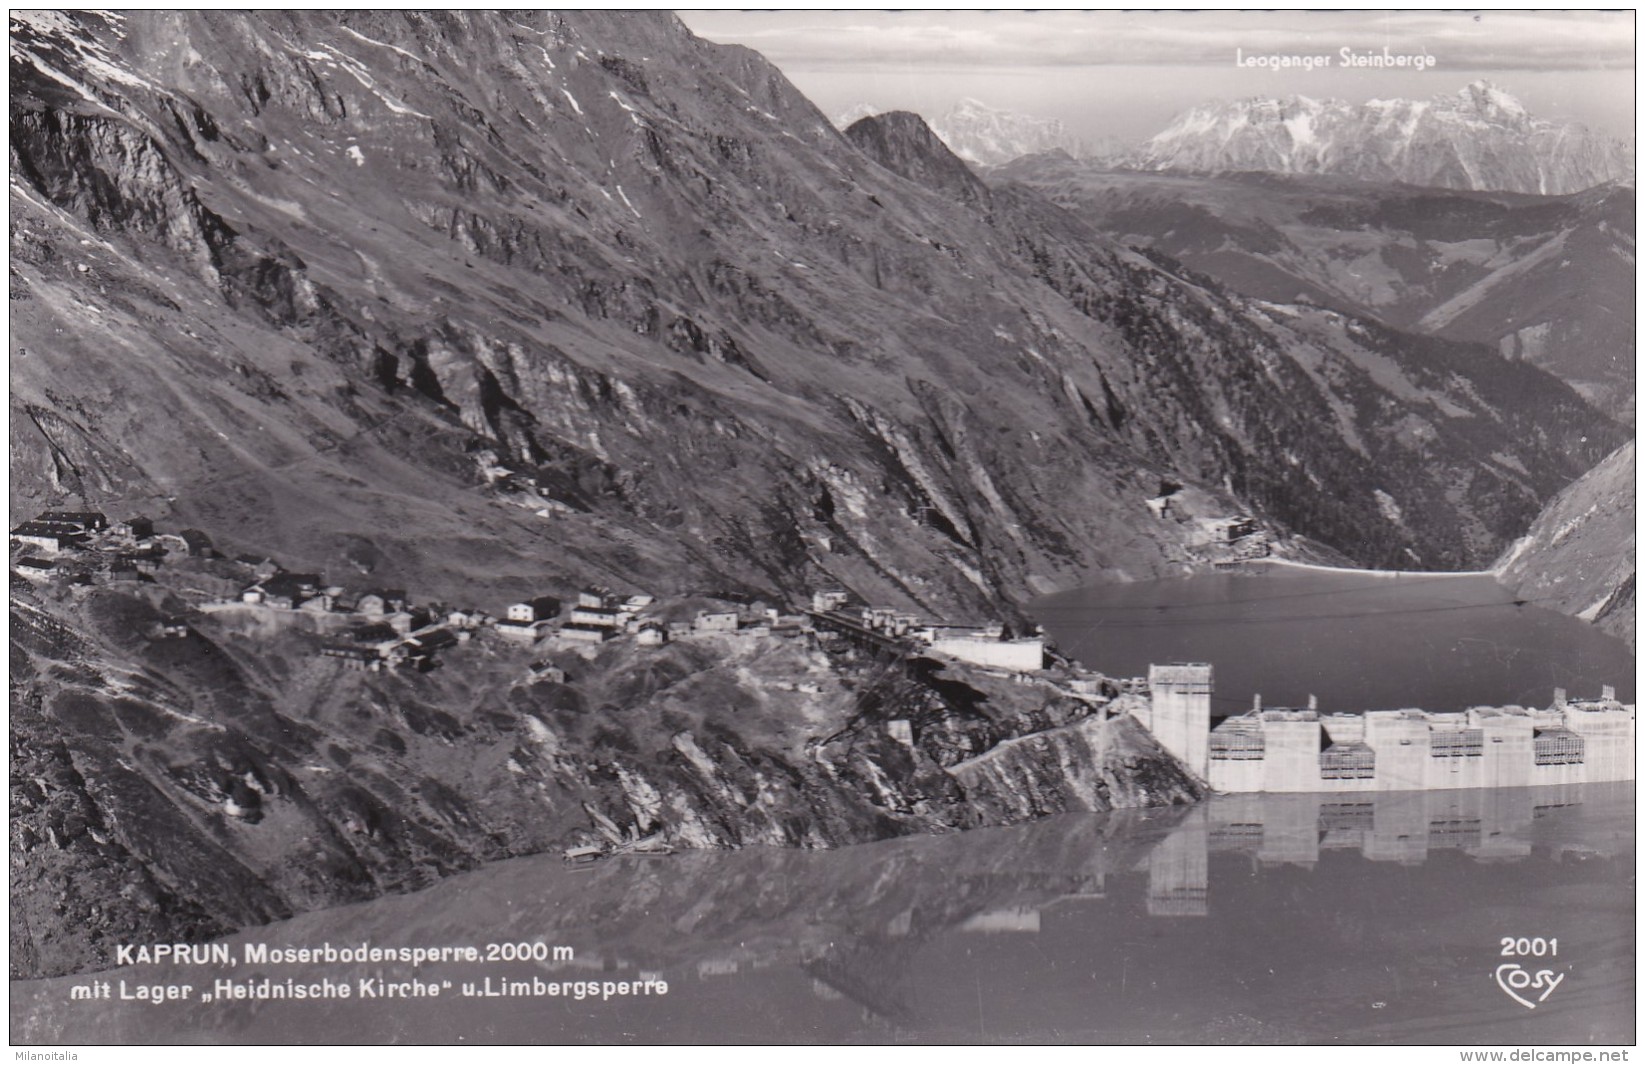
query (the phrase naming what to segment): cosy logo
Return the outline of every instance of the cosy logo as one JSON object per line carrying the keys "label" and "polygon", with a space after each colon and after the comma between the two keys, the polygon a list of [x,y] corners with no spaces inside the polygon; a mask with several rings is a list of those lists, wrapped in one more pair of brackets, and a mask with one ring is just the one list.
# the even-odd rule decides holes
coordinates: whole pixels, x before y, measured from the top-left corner
{"label": "cosy logo", "polygon": [[[1551,969],[1540,969],[1534,974],[1517,963],[1504,963],[1495,970],[1495,980],[1507,995],[1527,1008],[1532,1009],[1546,1000],[1565,978],[1565,974],[1555,974]],[[1533,993],[1540,989],[1541,993],[1532,1001],[1520,992]]]}

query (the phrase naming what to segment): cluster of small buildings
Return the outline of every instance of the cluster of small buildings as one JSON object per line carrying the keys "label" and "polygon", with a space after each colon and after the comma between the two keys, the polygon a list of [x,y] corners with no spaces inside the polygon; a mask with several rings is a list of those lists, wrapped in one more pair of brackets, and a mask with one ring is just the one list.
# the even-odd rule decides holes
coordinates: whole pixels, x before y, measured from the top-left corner
{"label": "cluster of small buildings", "polygon": [[426,672],[440,664],[436,656],[439,652],[466,642],[472,637],[472,631],[442,624],[434,624],[403,635],[386,625],[379,624],[355,630],[347,640],[327,643],[321,649],[321,656],[339,661],[345,668],[364,671],[376,671],[404,666]]}
{"label": "cluster of small buildings", "polygon": [[672,622],[668,627],[670,637],[675,638],[695,635],[723,635],[751,639],[758,639],[772,636],[793,637],[812,631],[809,620],[804,614],[784,614],[776,608],[762,608],[746,613],[734,610],[698,611],[691,622]]}
{"label": "cluster of small buildings", "polygon": [[10,548],[21,553],[13,565],[24,577],[71,577],[75,583],[91,583],[95,574],[112,581],[137,581],[157,572],[169,550],[188,554],[190,546],[184,538],[172,534],[156,535],[153,522],[140,516],[112,523],[104,513],[95,511],[46,511],[10,530]]}
{"label": "cluster of small buildings", "polygon": [[563,644],[600,644],[624,636],[632,636],[640,646],[657,646],[675,639],[698,635],[769,636],[788,627],[798,630],[802,618],[785,618],[774,609],[746,615],[736,610],[699,610],[692,621],[666,622],[655,614],[656,598],[645,593],[625,596],[597,588],[585,588],[563,613],[560,601],[548,596],[511,606],[507,620],[498,622],[498,632],[532,641],[545,637]]}
{"label": "cluster of small buildings", "polygon": [[[570,606],[566,619],[556,627],[549,625],[562,610],[558,601],[547,597],[540,601],[543,608],[530,616],[529,625],[518,634],[534,639],[546,633],[566,644],[602,644],[623,635],[633,635],[642,645],[656,645],[665,642],[667,637],[661,622],[642,613],[656,601],[651,595],[638,594],[625,597],[592,586],[579,592],[576,602]],[[519,612],[522,626],[526,624],[526,614],[531,604],[519,604],[510,610]]]}
{"label": "cluster of small buildings", "polygon": [[[657,615],[655,598],[644,594],[622,595],[587,587],[569,605],[553,595],[541,595],[509,605],[500,618],[475,610],[413,605],[403,588],[376,588],[357,592],[326,582],[321,573],[287,571],[271,559],[246,554],[225,562],[242,581],[248,569],[253,579],[234,596],[205,605],[206,610],[249,606],[364,622],[323,645],[321,654],[356,669],[373,670],[403,664],[432,669],[437,651],[467,641],[477,630],[490,628],[502,637],[530,644],[545,639],[561,645],[599,645],[624,636],[643,646],[659,646],[672,640],[699,637],[752,639],[809,634],[819,619],[910,650],[926,650],[1004,673],[1022,675],[1041,671],[1046,662],[1044,638],[1006,639],[1001,625],[964,626],[924,620],[913,614],[872,606],[847,611],[848,593],[834,589],[814,593],[810,611],[790,615],[757,603],[753,609],[702,609],[692,619],[667,621]],[[169,550],[190,557],[221,558],[203,532],[156,535],[152,521],[136,517],[112,524],[101,512],[48,511],[12,530],[13,546],[26,552],[15,564],[24,574],[50,574],[60,563],[27,554],[28,547],[52,554],[93,550],[106,553],[109,581],[142,580],[157,572]]]}
{"label": "cluster of small buildings", "polygon": [[255,582],[242,589],[235,601],[217,606],[253,606],[269,610],[353,620],[361,623],[321,645],[320,656],[340,662],[345,668],[366,671],[407,666],[426,671],[438,665],[437,652],[468,642],[476,630],[495,620],[484,612],[413,603],[403,588],[376,588],[355,592],[339,585],[328,585],[321,574],[285,571],[273,560],[243,556],[235,561],[252,568]]}
{"label": "cluster of small buildings", "polygon": [[[639,646],[659,646],[675,639],[714,635],[748,638],[798,634],[810,629],[801,615],[786,616],[775,610],[745,613],[734,610],[699,610],[692,621],[666,622],[653,613],[658,601],[649,594],[618,595],[601,588],[585,588],[569,604],[552,595],[541,595],[509,605],[500,618],[477,611],[415,608],[404,601],[404,592],[371,592],[351,601],[337,589],[323,589],[316,574],[277,574],[246,591],[247,600],[293,609],[381,614],[380,622],[327,645],[321,654],[341,660],[351,668],[374,670],[406,663],[425,670],[437,664],[434,651],[470,639],[475,631],[487,628],[501,637],[527,645],[598,646],[620,638],[632,638]],[[543,661],[532,665],[532,679],[564,680],[564,672]],[[262,600],[248,598],[260,590]]]}
{"label": "cluster of small buildings", "polygon": [[1194,507],[1181,503],[1180,486],[1165,486],[1170,489],[1159,496],[1144,501],[1156,518],[1194,525],[1198,531],[1193,535],[1190,556],[1201,561],[1208,561],[1218,568],[1240,568],[1240,563],[1270,557],[1272,546],[1269,534],[1256,519],[1248,515],[1236,515],[1201,518],[1194,516]]}
{"label": "cluster of small buildings", "polygon": [[53,553],[78,548],[88,543],[93,536],[107,529],[110,525],[105,515],[99,512],[44,511],[33,520],[24,522],[11,530],[10,537],[13,542],[31,545]]}
{"label": "cluster of small buildings", "polygon": [[[548,636],[568,644],[602,643],[622,635],[634,634],[641,644],[661,643],[664,638],[660,623],[639,617],[639,612],[655,601],[650,595],[618,597],[594,588],[582,591],[567,614],[559,597],[542,595],[508,605],[501,618],[476,610],[419,609],[405,602],[403,591],[368,592],[353,603],[337,599],[329,609],[346,607],[362,615],[381,615],[393,636],[383,633],[384,624],[356,632],[348,642],[331,643],[321,653],[342,660],[351,667],[372,670],[404,664],[427,670],[437,664],[436,651],[470,640],[476,631],[487,628],[505,639],[531,645]],[[532,666],[533,679],[564,679],[563,671],[541,661]],[[304,579],[303,589],[314,595],[314,582]]]}

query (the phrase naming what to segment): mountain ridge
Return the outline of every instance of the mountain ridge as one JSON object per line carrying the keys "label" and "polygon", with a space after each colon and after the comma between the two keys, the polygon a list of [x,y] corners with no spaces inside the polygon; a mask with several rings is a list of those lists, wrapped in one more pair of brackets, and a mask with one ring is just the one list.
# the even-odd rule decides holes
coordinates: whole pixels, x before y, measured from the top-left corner
{"label": "mountain ridge", "polygon": [[[1362,104],[1297,94],[1208,101],[1181,111],[1150,137],[1128,144],[1108,137],[1093,144],[1068,132],[1060,120],[992,107],[971,98],[962,99],[940,117],[927,119],[933,130],[966,162],[988,169],[1029,156],[1061,151],[1082,162],[1114,169],[1191,173],[1258,172],[1340,176],[1375,182],[1461,190],[1564,195],[1611,183],[1634,183],[1633,149],[1627,142],[1576,123],[1535,118],[1517,98],[1483,78],[1456,91],[1422,99],[1371,99]],[[837,114],[833,122],[841,131],[861,118],[887,110],[865,102]]]}
{"label": "mountain ridge", "polygon": [[[939,117],[925,119],[933,133],[957,156],[968,164],[986,167],[1001,164],[1022,156],[1060,149],[1081,158],[1094,151],[1085,141],[1070,134],[1061,120],[992,107],[972,97],[963,97]],[[862,119],[895,111],[866,103],[859,103],[839,113],[832,121],[843,132]]]}
{"label": "mountain ridge", "polygon": [[[462,441],[438,426],[453,417],[474,436],[434,464],[448,476],[463,468],[463,449],[500,448],[513,467],[608,508],[626,493],[660,572],[698,550],[661,529],[681,516],[692,541],[724,539],[729,559],[763,555],[759,579],[793,581],[799,556],[830,560],[824,541],[924,559],[899,571],[950,573],[930,607],[973,609],[1005,588],[1047,590],[1091,571],[1064,545],[1103,537],[1060,530],[1038,546],[1007,527],[1035,504],[1002,495],[1043,476],[965,421],[1023,424],[1026,403],[1057,402],[1077,451],[1106,453],[1090,471],[1131,467],[1130,480],[1187,475],[1217,483],[1235,472],[1226,458],[1250,446],[1210,431],[1205,459],[1187,456],[1163,404],[1206,405],[1192,374],[1160,393],[1120,354],[1150,329],[1176,330],[1134,285],[1164,286],[1224,317],[1248,313],[1124,250],[1034,205],[1016,214],[1029,229],[1067,230],[1052,240],[1006,232],[899,177],[894,189],[771,67],[747,51],[691,43],[682,26],[615,17],[529,26],[373,14],[328,24],[308,18],[167,20],[168,32],[201,35],[226,54],[241,49],[271,65],[231,85],[205,69],[186,76],[201,98],[124,87],[118,103],[153,102],[124,119],[63,86],[76,45],[45,42],[15,66],[14,128],[25,213],[68,207],[100,228],[125,227],[181,254],[221,296],[325,356],[301,372],[336,377],[346,403],[301,390],[322,447],[390,414],[434,440]],[[757,533],[704,512],[662,475],[638,431],[700,441],[692,461],[715,463],[713,440],[790,438],[790,453],[839,457],[802,460],[803,482],[783,491]],[[462,74],[401,53],[424,49],[436,61],[456,32],[495,40],[512,79],[496,87],[543,116],[510,118],[511,131],[555,128],[553,174],[519,155],[494,125],[466,135],[446,114],[471,116]],[[48,401],[25,362],[14,395],[52,428],[15,451],[14,501],[34,481],[28,456],[74,455],[80,484],[111,480],[133,460],[91,446],[100,434]],[[893,513],[854,518],[838,499],[882,483],[901,502]],[[262,382],[247,396],[209,401],[281,405],[272,371],[243,359],[233,377]],[[1086,497],[1112,520],[1153,488],[1107,488],[1100,474]],[[399,188],[364,184],[354,202],[332,192],[397,155],[416,166],[394,170]],[[919,328],[890,330],[840,296],[906,305]],[[714,110],[688,117],[676,92],[660,100],[649,81],[685,78]],[[190,522],[246,520],[170,490]],[[695,52],[689,73],[638,62],[667,45]],[[735,246],[691,223],[703,216],[737,232],[759,218],[761,234]],[[896,534],[896,512],[939,515],[943,527]],[[875,382],[842,403],[835,364]],[[133,447],[149,464],[176,465],[189,449]],[[946,387],[982,397],[963,413],[928,384],[946,378]],[[490,309],[481,320],[458,308],[452,293],[484,294]],[[770,470],[737,497],[756,501],[789,475]],[[1024,255],[1043,258],[1044,279],[1010,280]],[[1114,296],[1140,300],[1136,322],[1115,323]],[[251,458],[206,458],[207,473],[236,474]],[[633,376],[661,359],[684,359],[644,386]],[[873,594],[909,595],[881,564]],[[1011,391],[981,385],[1016,362]],[[336,536],[314,543],[309,558],[339,553]],[[592,562],[604,532],[572,547]],[[573,33],[626,41],[604,51]],[[957,326],[981,309],[993,320],[979,328]],[[289,438],[283,463],[314,445]],[[56,308],[86,297],[53,288]],[[29,271],[61,269],[44,251]],[[1459,561],[1476,551],[1447,533]],[[1162,470],[1141,455],[1177,453]],[[189,358],[222,364],[223,348]],[[322,31],[350,44],[315,46]],[[201,348],[179,334],[172,351]],[[982,344],[982,359],[951,356]],[[644,428],[665,410],[669,428]],[[1365,521],[1386,522],[1367,500]],[[477,211],[476,191],[496,204]]]}
{"label": "mountain ridge", "polygon": [[1116,171],[1095,163],[1041,155],[989,170],[991,180],[1023,182],[1124,242],[1151,247],[1179,259],[1250,297],[1284,303],[1310,303],[1377,318],[1398,328],[1488,344],[1505,359],[1531,361],[1568,381],[1613,416],[1632,418],[1634,385],[1633,346],[1634,190],[1610,183],[1561,197],[1389,185],[1333,175],[1216,174]]}
{"label": "mountain ridge", "polygon": [[1427,100],[1373,99],[1360,105],[1295,95],[1280,98],[1256,97],[1229,103],[1207,104],[1186,111],[1141,146],[1126,162],[1138,169],[1201,172],[1258,170],[1302,174],[1332,174],[1430,187],[1559,195],[1634,178],[1631,150],[1620,141],[1597,134],[1580,125],[1534,118],[1518,100],[1486,80],[1476,80],[1454,94],[1441,94]]}

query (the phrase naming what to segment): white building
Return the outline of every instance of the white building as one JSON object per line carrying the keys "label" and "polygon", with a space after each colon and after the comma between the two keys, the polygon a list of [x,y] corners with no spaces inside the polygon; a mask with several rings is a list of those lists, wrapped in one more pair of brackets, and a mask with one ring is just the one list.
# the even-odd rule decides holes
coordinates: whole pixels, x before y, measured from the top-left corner
{"label": "white building", "polygon": [[582,625],[574,623],[562,626],[555,635],[562,641],[588,643],[602,643],[614,637],[615,633],[611,628]]}
{"label": "white building", "polygon": [[602,607],[588,607],[580,605],[572,608],[569,622],[578,625],[615,629],[620,626],[621,618],[618,611]]}
{"label": "white building", "polygon": [[842,590],[825,590],[812,593],[812,609],[817,612],[827,612],[839,609],[848,600],[848,594]]}
{"label": "white building", "polygon": [[719,612],[712,612],[702,611],[697,614],[694,624],[695,630],[699,632],[736,632],[738,625],[738,615],[735,611]]}
{"label": "white building", "polygon": [[1041,670],[1044,664],[1044,637],[1013,640],[1003,640],[981,636],[940,636],[932,641],[931,648],[934,652],[947,655],[969,663],[1017,672],[1031,672]]}
{"label": "white building", "polygon": [[550,596],[541,596],[530,600],[510,605],[506,610],[507,621],[527,624],[557,616],[560,609],[560,600]]}

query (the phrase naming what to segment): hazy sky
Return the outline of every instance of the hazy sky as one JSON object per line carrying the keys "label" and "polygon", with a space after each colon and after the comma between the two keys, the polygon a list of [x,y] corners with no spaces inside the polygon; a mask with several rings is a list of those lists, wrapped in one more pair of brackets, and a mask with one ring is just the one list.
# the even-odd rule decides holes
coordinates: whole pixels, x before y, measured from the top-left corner
{"label": "hazy sky", "polygon": [[[1634,130],[1634,12],[1151,12],[722,11],[680,13],[693,31],[712,40],[745,44],[763,53],[831,117],[855,104],[914,110],[934,118],[968,95],[991,106],[1060,118],[1080,137],[1136,139],[1160,130],[1177,112],[1206,100],[1292,94],[1351,100],[1400,97],[1425,98],[1453,92],[1482,76],[1517,96],[1538,117],[1579,121],[1631,140]],[[1432,56],[1429,70],[1343,69],[1342,49]],[[1245,55],[1331,55],[1331,66],[1310,71],[1238,67],[1235,50]]]}

